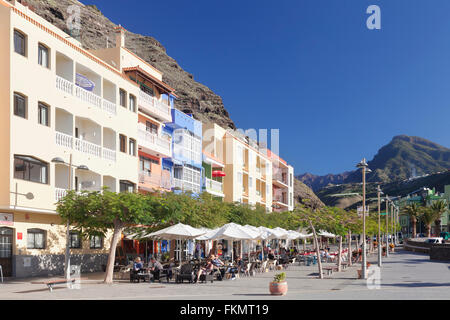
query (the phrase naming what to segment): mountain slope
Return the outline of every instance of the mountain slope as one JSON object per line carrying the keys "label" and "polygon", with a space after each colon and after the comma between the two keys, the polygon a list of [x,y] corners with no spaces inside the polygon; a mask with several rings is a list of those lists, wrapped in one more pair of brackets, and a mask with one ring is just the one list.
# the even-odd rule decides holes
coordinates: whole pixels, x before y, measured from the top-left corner
{"label": "mountain slope", "polygon": [[[396,181],[403,180],[437,172],[445,171],[450,168],[450,149],[422,138],[412,136],[400,135],[394,137],[390,143],[382,147],[374,157],[368,164],[373,172],[366,176],[368,182],[381,182],[386,183]],[[317,191],[330,184],[336,184],[357,183],[362,181],[361,173],[358,169],[350,172],[346,172],[336,175],[316,176],[309,174],[300,175],[298,178],[314,190]]]}
{"label": "mountain slope", "polygon": [[320,207],[324,206],[324,204],[309,187],[297,179],[294,179],[294,200],[295,204],[302,203],[304,199],[305,200],[309,199],[311,205],[315,206],[316,207]]}
{"label": "mountain slope", "polygon": [[[226,128],[235,128],[234,122],[230,118],[221,98],[206,86],[193,80],[193,75],[183,70],[174,59],[168,55],[163,45],[155,39],[149,36],[145,36],[126,31],[125,46],[130,50],[158,69],[163,72],[163,81],[174,88],[179,99],[175,100],[175,107],[186,113],[192,113],[195,118],[203,122],[214,122]],[[85,5],[75,0],[28,0],[21,2],[46,20],[68,33],[66,24],[69,16],[67,8],[72,5],[77,5],[81,7],[81,32],[79,40],[82,44],[84,49],[95,49],[106,48],[107,42],[110,47],[115,45],[114,24],[98,10],[95,6]]]}

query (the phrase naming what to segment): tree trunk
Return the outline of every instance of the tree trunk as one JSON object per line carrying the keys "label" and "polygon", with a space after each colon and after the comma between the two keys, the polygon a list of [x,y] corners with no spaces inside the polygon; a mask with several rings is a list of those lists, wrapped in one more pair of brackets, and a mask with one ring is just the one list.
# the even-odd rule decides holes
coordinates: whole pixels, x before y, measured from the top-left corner
{"label": "tree trunk", "polygon": [[111,238],[111,243],[110,250],[108,258],[104,283],[108,284],[112,284],[113,282],[113,275],[115,258],[116,248],[119,241],[122,233],[124,229],[124,224],[119,221],[114,221],[114,230],[112,240]]}
{"label": "tree trunk", "polygon": [[428,225],[427,226],[427,237],[431,237],[431,224],[430,224]]}
{"label": "tree trunk", "polygon": [[349,235],[348,250],[348,260],[349,266],[352,266],[352,259],[353,255],[352,250],[352,240],[351,231],[349,231]]}
{"label": "tree trunk", "polygon": [[412,237],[415,238],[416,238],[417,234],[416,233],[416,225],[417,221],[415,217],[413,217],[412,222],[412,229],[413,227],[412,233]]}
{"label": "tree trunk", "polygon": [[317,236],[315,229],[311,221],[309,221],[311,228],[313,232],[313,238],[316,246],[316,250],[317,260],[319,272],[319,278],[321,279],[325,278],[323,276],[323,273],[321,261],[320,252]]}
{"label": "tree trunk", "polygon": [[338,260],[338,272],[342,271],[341,270],[341,264],[342,256],[341,258],[342,252],[342,245],[343,237],[341,236],[339,236],[339,243]]}

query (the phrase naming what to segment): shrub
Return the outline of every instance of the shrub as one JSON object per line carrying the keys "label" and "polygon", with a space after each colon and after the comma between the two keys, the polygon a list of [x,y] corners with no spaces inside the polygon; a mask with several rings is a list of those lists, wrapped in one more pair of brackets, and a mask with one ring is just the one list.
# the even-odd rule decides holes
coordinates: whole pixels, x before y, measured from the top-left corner
{"label": "shrub", "polygon": [[282,282],[286,280],[286,276],[285,272],[281,272],[283,273],[276,274],[274,277],[273,282]]}

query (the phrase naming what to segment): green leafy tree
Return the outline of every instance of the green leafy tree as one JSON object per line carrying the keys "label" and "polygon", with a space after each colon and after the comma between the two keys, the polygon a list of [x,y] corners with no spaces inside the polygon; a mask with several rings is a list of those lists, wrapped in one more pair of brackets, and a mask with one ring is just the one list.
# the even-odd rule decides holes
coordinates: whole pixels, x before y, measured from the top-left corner
{"label": "green leafy tree", "polygon": [[447,206],[446,202],[442,200],[438,200],[433,202],[430,208],[435,214],[435,219],[436,233],[440,233],[440,230],[442,215],[443,214],[447,211]]}
{"label": "green leafy tree", "polygon": [[417,223],[421,217],[422,212],[421,207],[421,206],[414,202],[412,204],[405,206],[402,210],[403,213],[408,215],[410,219],[412,226],[412,238],[416,238],[416,235]]}
{"label": "green leafy tree", "polygon": [[87,236],[94,234],[106,237],[108,230],[113,230],[105,275],[104,282],[109,284],[113,282],[113,272],[116,249],[118,242],[125,227],[140,224],[148,225],[156,222],[152,214],[154,202],[152,196],[146,196],[136,193],[114,193],[105,189],[101,192],[83,192],[79,194],[74,191],[69,192],[65,197],[58,202],[57,206],[57,210],[64,223],[68,218],[70,223],[75,229],[82,230],[82,235]]}

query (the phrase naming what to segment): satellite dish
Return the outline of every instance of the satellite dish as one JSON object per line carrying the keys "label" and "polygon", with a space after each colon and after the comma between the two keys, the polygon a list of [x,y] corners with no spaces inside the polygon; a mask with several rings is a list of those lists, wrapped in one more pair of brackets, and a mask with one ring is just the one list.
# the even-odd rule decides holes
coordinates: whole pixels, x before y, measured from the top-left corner
{"label": "satellite dish", "polygon": [[33,193],[30,192],[26,194],[25,197],[29,200],[35,199],[34,198],[34,197]]}

